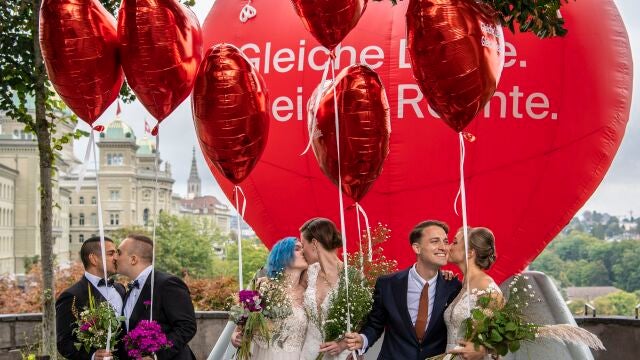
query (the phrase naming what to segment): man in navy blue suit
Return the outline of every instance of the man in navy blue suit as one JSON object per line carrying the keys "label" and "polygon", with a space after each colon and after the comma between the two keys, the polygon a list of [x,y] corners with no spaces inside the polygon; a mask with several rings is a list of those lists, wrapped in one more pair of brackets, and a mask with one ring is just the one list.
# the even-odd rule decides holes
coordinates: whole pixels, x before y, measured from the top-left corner
{"label": "man in navy blue suit", "polygon": [[[376,282],[373,307],[360,334],[351,332],[345,336],[350,350],[358,350],[361,356],[370,345],[374,344],[384,332],[385,336],[378,359],[422,360],[445,353],[447,341],[447,331],[443,316],[446,307],[455,299],[461,288],[461,283],[457,279],[445,280],[439,268],[447,264],[448,252],[448,224],[435,220],[428,220],[420,223],[412,230],[409,241],[416,256],[416,263],[408,269],[380,277]],[[464,359],[482,359],[484,352],[464,354]]]}

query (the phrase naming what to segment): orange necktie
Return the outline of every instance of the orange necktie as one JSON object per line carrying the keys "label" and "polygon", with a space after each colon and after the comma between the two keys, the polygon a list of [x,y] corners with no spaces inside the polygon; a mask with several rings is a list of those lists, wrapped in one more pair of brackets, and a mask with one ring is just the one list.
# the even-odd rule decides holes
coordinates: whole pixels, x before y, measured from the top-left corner
{"label": "orange necktie", "polygon": [[429,284],[425,283],[421,293],[419,303],[418,314],[416,319],[415,326],[416,335],[419,341],[422,340],[426,331],[426,327],[428,318],[429,294]]}

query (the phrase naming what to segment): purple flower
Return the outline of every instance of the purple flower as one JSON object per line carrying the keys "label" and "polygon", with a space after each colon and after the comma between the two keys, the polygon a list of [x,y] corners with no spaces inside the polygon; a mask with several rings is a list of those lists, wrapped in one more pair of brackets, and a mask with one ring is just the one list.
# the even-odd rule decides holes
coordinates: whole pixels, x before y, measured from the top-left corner
{"label": "purple flower", "polygon": [[131,331],[124,338],[125,343],[129,357],[136,359],[140,359],[158,351],[173,346],[172,342],[166,338],[166,336],[157,322],[151,321],[143,320]]}
{"label": "purple flower", "polygon": [[240,290],[239,294],[239,298],[240,302],[248,311],[253,312],[257,312],[261,310],[260,302],[261,300],[261,295],[258,291],[252,290]]}
{"label": "purple flower", "polygon": [[80,331],[85,332],[89,330],[91,328],[92,324],[88,322],[86,322],[82,324],[80,328]]}

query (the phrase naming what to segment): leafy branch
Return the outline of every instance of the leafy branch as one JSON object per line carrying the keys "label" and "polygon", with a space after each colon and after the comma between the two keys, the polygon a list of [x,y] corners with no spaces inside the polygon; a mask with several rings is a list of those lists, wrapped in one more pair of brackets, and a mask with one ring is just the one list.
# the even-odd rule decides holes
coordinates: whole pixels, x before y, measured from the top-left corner
{"label": "leafy branch", "polygon": [[[568,32],[564,25],[564,20],[561,16],[559,11],[563,3],[568,3],[568,0],[480,0],[498,12],[502,25],[510,29],[515,34],[516,24],[519,32],[531,32],[540,38],[548,38],[558,36],[563,36]],[[397,0],[390,0],[393,5],[397,5]],[[383,0],[372,0],[375,1],[385,1]]]}

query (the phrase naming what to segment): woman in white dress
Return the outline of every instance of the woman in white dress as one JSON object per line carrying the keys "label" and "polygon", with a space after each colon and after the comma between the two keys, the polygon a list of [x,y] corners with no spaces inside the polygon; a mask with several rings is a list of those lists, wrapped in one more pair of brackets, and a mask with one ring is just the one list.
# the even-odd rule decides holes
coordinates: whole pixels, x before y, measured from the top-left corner
{"label": "woman in white dress", "polygon": [[[342,246],[342,238],[334,223],[324,218],[314,218],[307,221],[300,229],[304,255],[310,265],[307,272],[308,278],[308,284],[304,296],[304,304],[308,317],[315,320],[325,318],[329,308],[329,300],[331,296],[337,289],[340,277],[343,273],[343,264],[339,259],[337,252]],[[337,342],[333,341],[325,343],[318,321],[309,321],[300,360],[314,360],[320,353],[324,353],[323,360],[345,360],[349,354],[345,341]]]}
{"label": "woman in white dress", "polygon": [[[287,294],[292,306],[292,313],[286,318],[280,322],[271,324],[274,331],[270,343],[255,335],[252,345],[251,354],[251,360],[299,360],[307,328],[307,319],[303,305],[303,299],[305,288],[303,275],[308,267],[302,251],[303,247],[301,242],[293,237],[287,237],[277,242],[270,252],[267,262],[266,271],[268,278],[273,278],[283,272],[287,283]],[[232,337],[232,344],[238,348],[242,336],[240,327],[237,327]],[[258,279],[266,281],[270,280]]]}
{"label": "woman in white dress", "polygon": [[[463,334],[458,333],[463,321],[469,317],[470,309],[475,307],[478,296],[488,293],[495,299],[497,307],[501,305],[503,300],[500,288],[486,272],[496,260],[495,237],[489,228],[478,227],[476,228],[468,228],[468,255],[465,259],[465,247],[462,228],[458,231],[454,239],[450,244],[449,262],[457,265],[464,274],[464,283],[459,294],[443,314],[447,329],[447,353],[459,354],[465,359],[478,359],[478,351],[474,349],[473,343],[464,341]],[[491,355],[487,354],[486,349],[479,349],[487,355],[479,357],[485,359],[492,359]],[[467,283],[470,290],[467,293]]]}

